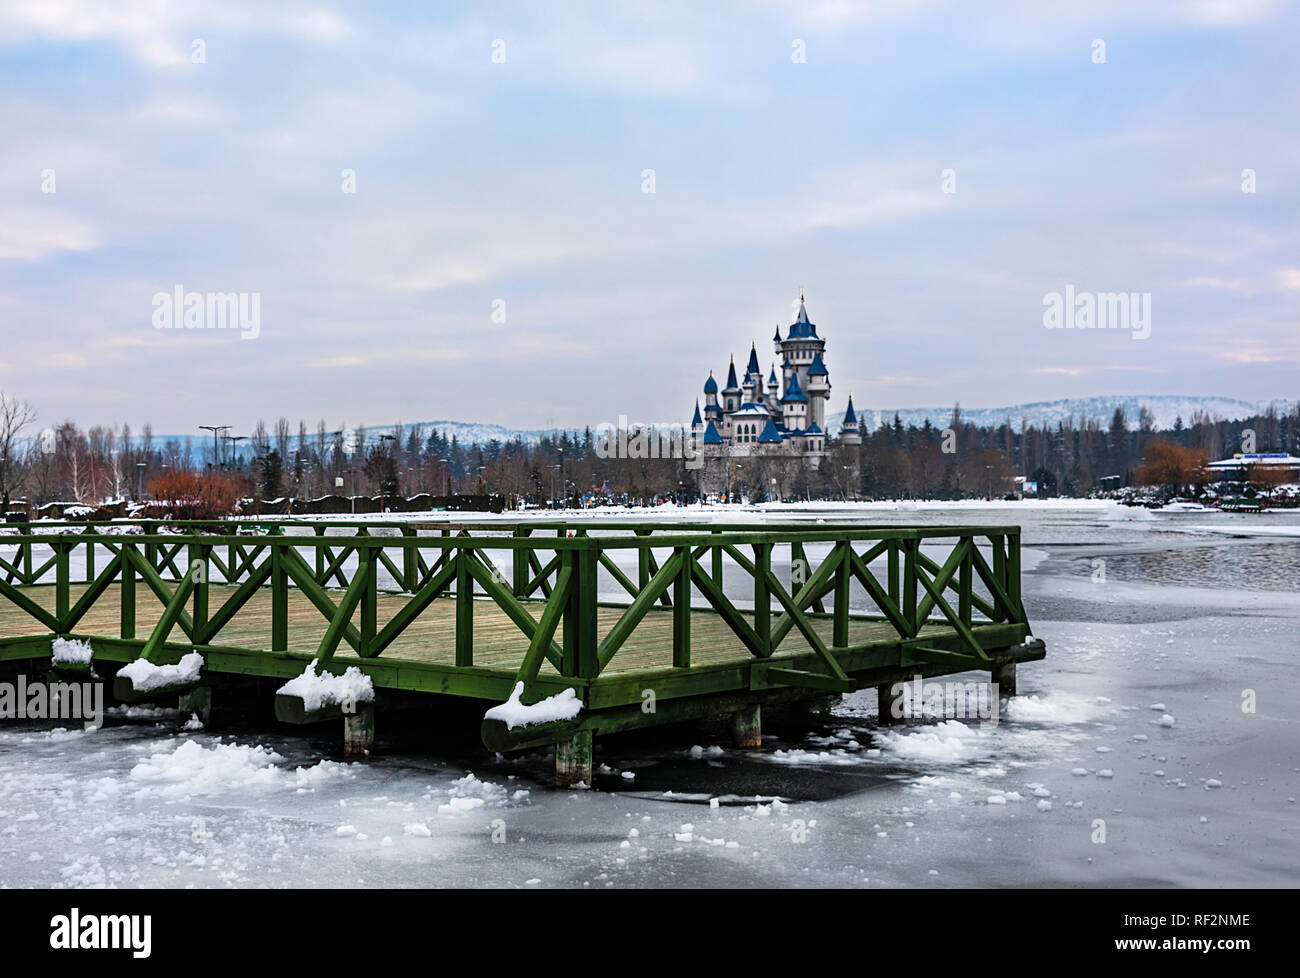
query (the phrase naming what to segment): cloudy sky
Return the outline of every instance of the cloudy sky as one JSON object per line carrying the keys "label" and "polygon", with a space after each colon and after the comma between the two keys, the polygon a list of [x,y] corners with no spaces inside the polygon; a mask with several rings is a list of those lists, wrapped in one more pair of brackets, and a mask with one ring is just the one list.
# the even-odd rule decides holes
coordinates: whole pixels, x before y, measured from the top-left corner
{"label": "cloudy sky", "polygon": [[[1131,393],[1300,397],[1300,85],[1294,46],[1300,27],[1296,6],[1259,0],[1052,3],[807,0],[799,3],[301,4],[7,0],[0,9],[0,389],[34,402],[43,421],[124,422],[179,433],[209,422],[248,428],[258,417],[325,418],[330,426],[448,418],[529,427],[685,417],[707,376],[757,343],[766,370],[774,326],[789,323],[800,287],[827,346],[835,412],[851,390],[860,406],[995,405],[1068,396]],[[1044,296],[1070,285],[1078,291],[1151,293],[1151,334],[1044,329]],[[153,328],[154,295],[175,290],[258,294],[260,333]]]}

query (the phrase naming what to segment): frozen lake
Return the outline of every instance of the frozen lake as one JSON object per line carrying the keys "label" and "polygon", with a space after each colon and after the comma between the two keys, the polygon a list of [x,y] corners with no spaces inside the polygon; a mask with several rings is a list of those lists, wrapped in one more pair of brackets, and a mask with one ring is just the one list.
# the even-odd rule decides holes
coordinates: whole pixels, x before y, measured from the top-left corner
{"label": "frozen lake", "polygon": [[[1147,513],[1102,503],[793,507],[781,517],[897,523],[1018,523],[1024,528],[1025,604],[1049,658],[1020,667],[1018,698],[1005,703],[998,726],[944,720],[876,730],[873,691],[847,696],[824,725],[767,724],[762,752],[736,753],[720,723],[596,740],[596,790],[555,792],[549,755],[493,758],[476,745],[472,730],[427,752],[385,745],[380,716],[380,755],[365,764],[320,759],[336,749],[337,728],[296,737],[291,727],[177,733],[174,714],[118,710],[101,731],[66,731],[35,723],[0,724],[0,886],[557,886],[582,887],[785,886],[903,887],[1004,885],[1292,887],[1300,872],[1296,794],[1300,793],[1300,514]],[[758,521],[773,510],[720,512],[719,518]]]}

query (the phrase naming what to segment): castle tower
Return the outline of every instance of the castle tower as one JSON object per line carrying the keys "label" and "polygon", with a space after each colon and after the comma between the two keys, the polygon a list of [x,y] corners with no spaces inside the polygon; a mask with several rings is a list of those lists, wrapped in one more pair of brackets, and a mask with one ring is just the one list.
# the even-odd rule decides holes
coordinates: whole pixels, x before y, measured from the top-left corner
{"label": "castle tower", "polygon": [[830,386],[828,378],[828,372],[825,367],[820,352],[817,352],[808,370],[808,384],[806,390],[810,400],[809,411],[811,422],[820,428],[825,429],[825,408],[830,395]]}
{"label": "castle tower", "polygon": [[854,409],[851,395],[850,395],[841,430],[841,442],[845,445],[858,446],[862,443],[859,423]]}
{"label": "castle tower", "polygon": [[736,410],[740,405],[740,400],[742,392],[738,382],[733,357],[730,363],[727,383],[721,392],[722,405],[724,413],[730,413]]}
{"label": "castle tower", "polygon": [[785,428],[791,432],[800,432],[808,426],[808,405],[809,399],[803,392],[800,386],[797,371],[791,374],[784,396],[780,400]]}

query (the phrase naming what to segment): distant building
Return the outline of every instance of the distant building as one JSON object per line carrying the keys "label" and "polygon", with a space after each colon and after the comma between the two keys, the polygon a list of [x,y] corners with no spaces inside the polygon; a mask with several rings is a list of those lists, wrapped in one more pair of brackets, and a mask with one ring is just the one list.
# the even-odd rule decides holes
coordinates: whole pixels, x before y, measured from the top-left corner
{"label": "distant building", "polygon": [[1230,458],[1210,463],[1207,468],[1215,478],[1221,480],[1244,481],[1248,476],[1248,470],[1262,470],[1269,473],[1282,473],[1291,481],[1300,482],[1300,459],[1285,452],[1277,453],[1236,453]]}
{"label": "distant building", "polygon": [[[810,321],[801,294],[798,315],[783,339],[779,325],[772,340],[781,368],[773,362],[764,380],[754,343],[742,378],[738,378],[733,357],[722,389],[711,371],[704,385],[704,406],[697,402],[690,429],[708,467],[716,468],[730,460],[766,457],[795,461],[815,470],[827,453],[826,407],[832,391],[824,359],[825,341]],[[842,445],[861,445],[861,433],[850,395],[838,439]]]}

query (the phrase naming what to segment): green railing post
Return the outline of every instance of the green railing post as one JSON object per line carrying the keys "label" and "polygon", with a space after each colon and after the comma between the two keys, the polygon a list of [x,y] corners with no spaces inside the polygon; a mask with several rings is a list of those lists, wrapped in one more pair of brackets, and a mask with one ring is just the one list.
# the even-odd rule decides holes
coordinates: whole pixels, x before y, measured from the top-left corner
{"label": "green railing post", "polygon": [[[529,580],[529,564],[528,559],[530,550],[523,548],[518,548],[512,551],[512,576],[513,580],[512,589],[514,595],[519,598],[527,597],[527,587]],[[515,529],[513,536],[518,539],[526,539],[531,535],[531,531],[527,528],[520,527]]]}
{"label": "green railing post", "polygon": [[366,657],[373,642],[377,631],[377,600],[378,596],[377,575],[379,561],[376,548],[365,546],[359,553],[358,574],[365,578],[360,599],[360,640],[357,654]]}
{"label": "green railing post", "polygon": [[92,525],[85,532],[82,536],[85,540],[86,554],[85,566],[86,570],[84,579],[87,584],[91,583],[95,577],[95,548],[94,537],[98,534]]}
{"label": "green railing post", "polygon": [[692,555],[690,546],[676,548],[676,553],[681,557],[681,566],[673,584],[673,664],[675,668],[689,668],[691,663],[690,647],[691,615],[691,573]]}
{"label": "green railing post", "polygon": [[[712,570],[711,575],[716,585],[721,589],[723,586],[723,551],[720,545],[715,544],[712,548]],[[718,535],[723,531],[714,531],[714,536]]]}
{"label": "green railing post", "polygon": [[[411,594],[416,590],[418,582],[418,569],[417,552],[415,548],[404,546],[402,550],[402,568],[403,572],[401,584],[401,589]],[[414,529],[407,527],[401,527],[401,533],[404,538],[414,537],[418,535]]]}
{"label": "green railing post", "polygon": [[469,561],[472,557],[472,549],[468,546],[457,547],[456,557],[456,583],[455,588],[456,610],[456,635],[455,658],[457,666],[469,666],[473,664],[473,628],[474,624],[473,589],[474,582],[469,573]]}
{"label": "green railing post", "polygon": [[1021,594],[1021,562],[1020,537],[1018,532],[1008,535],[1006,539],[1007,553],[1006,582],[1004,586],[1013,607],[1010,611],[1018,622],[1023,622],[1025,618]]}
{"label": "green railing post", "polygon": [[123,542],[122,546],[120,570],[120,639],[135,639],[136,611],[136,568],[128,557],[128,552],[134,552],[135,548],[132,544]]}
{"label": "green railing post", "polygon": [[283,538],[277,539],[273,536],[268,536],[268,542],[272,564],[270,577],[272,602],[271,647],[273,651],[288,651],[288,575],[285,569],[283,559],[285,543]]}
{"label": "green railing post", "polygon": [[755,570],[754,579],[754,629],[767,655],[771,655],[771,600],[768,577],[771,565],[772,544],[768,543],[753,544]]}
{"label": "green railing post", "polygon": [[[325,548],[323,544],[319,542],[315,548],[315,576],[316,582],[322,586],[326,586],[325,575],[326,569]],[[323,540],[325,533],[326,527],[321,526],[319,527],[314,527],[314,533],[318,540]]]}
{"label": "green railing post", "polygon": [[840,563],[836,566],[833,609],[833,629],[832,646],[842,648],[849,646],[849,605],[851,573],[851,541],[846,540],[837,543],[831,554],[838,557]]}
{"label": "green railing post", "polygon": [[[149,567],[157,571],[161,577],[162,571],[157,565],[158,561],[157,556],[158,550],[158,546],[154,541],[150,541],[145,544],[144,553],[145,560]],[[157,531],[157,527],[153,523],[141,523],[144,534],[151,537]]]}
{"label": "green railing post", "polygon": [[897,605],[900,601],[900,570],[899,547],[897,540],[890,540],[887,545],[888,565],[888,594],[891,601]]}
{"label": "green railing post", "polygon": [[588,539],[581,550],[576,551],[576,567],[578,571],[576,593],[579,626],[577,635],[578,645],[577,654],[578,675],[583,678],[594,679],[599,673],[597,629],[598,599],[598,542]]}
{"label": "green railing post", "polygon": [[565,549],[558,551],[561,560],[559,572],[569,571],[573,580],[562,621],[563,635],[560,673],[565,676],[571,677],[578,675],[579,615],[577,596],[580,583],[576,578],[577,568],[576,551]]}
{"label": "green railing post", "polygon": [[638,588],[643,591],[648,585],[651,579],[650,562],[650,546],[649,542],[650,530],[639,529],[634,532],[639,537],[647,538],[644,545],[638,547]]}
{"label": "green railing post", "polygon": [[54,550],[56,562],[56,607],[55,616],[59,620],[61,629],[68,614],[70,607],[70,572],[69,567],[70,545],[62,539],[58,539],[51,543]]}
{"label": "green railing post", "polygon": [[959,572],[959,601],[958,612],[960,620],[969,627],[972,622],[972,596],[973,590],[972,571],[973,573],[975,539],[973,535],[960,538],[962,542],[968,543],[969,548],[960,565]]}
{"label": "green railing post", "polygon": [[[1003,545],[1004,539],[1000,534],[989,538],[992,544],[993,568],[994,579],[1000,584],[1005,593],[1007,586],[1007,570],[1006,553]],[[1010,610],[1002,600],[995,594],[994,599],[994,605],[996,614],[995,621],[1004,622],[1009,618]]]}
{"label": "green railing post", "polygon": [[916,637],[923,622],[918,621],[917,614],[918,557],[920,546],[920,540],[914,537],[903,541],[904,555],[902,585],[902,603],[901,610],[903,617],[909,628],[909,637]]}
{"label": "green railing post", "polygon": [[32,531],[30,524],[22,524],[22,532],[26,538],[22,545],[22,564],[25,568],[25,573],[23,577],[23,583],[30,585],[36,583],[34,577],[34,565],[33,546],[30,535]]}
{"label": "green railing post", "polygon": [[210,547],[192,542],[187,548],[188,566],[187,572],[195,581],[192,610],[193,628],[194,642],[206,644],[206,630],[209,613],[209,587],[210,567],[208,558]]}

